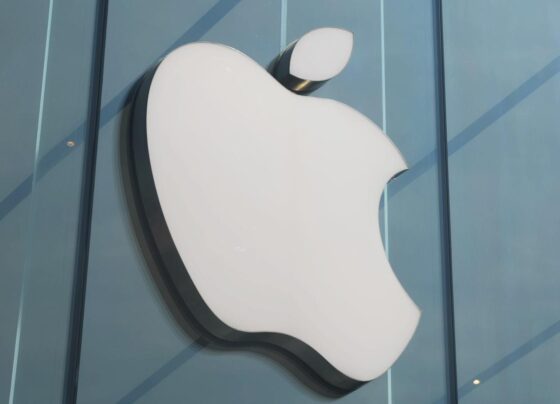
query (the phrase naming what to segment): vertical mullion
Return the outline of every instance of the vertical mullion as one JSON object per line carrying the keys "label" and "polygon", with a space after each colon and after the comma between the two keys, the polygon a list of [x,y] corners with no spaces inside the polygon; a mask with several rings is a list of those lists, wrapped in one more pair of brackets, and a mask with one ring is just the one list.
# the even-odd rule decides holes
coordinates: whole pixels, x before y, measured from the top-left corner
{"label": "vertical mullion", "polygon": [[440,191],[441,233],[443,294],[444,302],[444,324],[446,347],[446,362],[447,392],[448,402],[452,404],[458,404],[456,352],[454,317],[454,310],[451,239],[450,216],[449,182],[447,136],[446,99],[444,59],[443,20],[442,0],[434,0],[434,27],[436,84],[438,139],[438,171]]}
{"label": "vertical mullion", "polygon": [[69,332],[68,358],[66,366],[64,399],[64,403],[75,403],[77,398],[78,376],[82,334],[90,238],[97,148],[99,129],[102,89],[104,60],[108,9],[108,0],[98,0],[96,14],[92,61],[92,65],[89,97],[84,157],[84,167],[82,181],[76,260],[74,282],[72,294],[71,314]]}
{"label": "vertical mullion", "polygon": [[[381,81],[382,113],[382,131],[387,134],[386,103],[386,72],[385,37],[385,27],[384,4],[384,0],[380,0],[380,31],[381,53]],[[388,259],[390,258],[389,233],[389,204],[388,191],[389,185],[386,183],[383,193],[383,235],[385,251]],[[387,372],[387,403],[392,404],[392,368],[389,368]]]}
{"label": "vertical mullion", "polygon": [[280,29],[280,52],[282,52],[287,45],[287,16],[288,0],[281,0]]}

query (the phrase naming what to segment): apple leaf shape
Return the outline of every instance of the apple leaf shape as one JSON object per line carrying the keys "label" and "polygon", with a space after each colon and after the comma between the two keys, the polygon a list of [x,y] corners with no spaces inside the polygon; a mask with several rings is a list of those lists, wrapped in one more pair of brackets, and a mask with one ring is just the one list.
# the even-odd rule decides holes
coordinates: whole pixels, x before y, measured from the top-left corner
{"label": "apple leaf shape", "polygon": [[315,81],[326,81],[338,75],[344,68],[350,59],[353,47],[353,34],[349,31],[338,28],[325,27],[310,31],[303,36],[297,41],[291,54],[289,74],[304,80]]}
{"label": "apple leaf shape", "polygon": [[178,48],[166,57],[142,83],[134,107],[132,156],[140,206],[148,233],[168,283],[184,309],[201,327],[220,340],[232,342],[256,342],[274,346],[299,359],[329,385],[347,391],[381,375],[394,363],[409,342],[418,324],[420,312],[394,275],[384,252],[378,221],[378,205],[385,185],[394,175],[406,169],[406,164],[396,146],[372,121],[346,105],[333,100],[300,96],[287,90],[251,58],[227,46],[208,43],[194,43]]}
{"label": "apple leaf shape", "polygon": [[348,63],[352,52],[353,44],[353,34],[349,31],[340,28],[324,27],[306,33],[302,38],[291,43],[274,61],[271,65],[271,73],[284,87],[298,94],[307,94],[315,90],[340,73]]}

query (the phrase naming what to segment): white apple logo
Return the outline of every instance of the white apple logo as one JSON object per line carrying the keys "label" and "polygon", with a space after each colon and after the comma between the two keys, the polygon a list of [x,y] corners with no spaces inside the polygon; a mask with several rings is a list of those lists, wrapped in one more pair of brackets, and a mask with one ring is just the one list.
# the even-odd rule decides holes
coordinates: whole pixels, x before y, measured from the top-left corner
{"label": "white apple logo", "polygon": [[258,340],[276,345],[296,355],[329,384],[347,390],[380,376],[395,362],[414,333],[421,313],[395,277],[384,252],[378,221],[378,207],[385,184],[407,166],[395,145],[372,121],[346,105],[333,100],[301,96],[288,91],[265,70],[246,55],[221,44],[194,43],[176,49],[162,61],[140,91],[148,101],[136,106],[132,148],[143,208],[157,248],[175,289],[199,323],[217,337],[230,341]]}

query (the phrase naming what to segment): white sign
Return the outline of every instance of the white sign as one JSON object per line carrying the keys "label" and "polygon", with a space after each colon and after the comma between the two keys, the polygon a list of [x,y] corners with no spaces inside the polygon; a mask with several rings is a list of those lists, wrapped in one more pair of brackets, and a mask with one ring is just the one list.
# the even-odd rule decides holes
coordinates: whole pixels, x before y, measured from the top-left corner
{"label": "white sign", "polygon": [[176,49],[157,66],[152,78],[144,83],[136,108],[132,148],[142,205],[161,263],[184,306],[204,329],[224,341],[254,341],[277,346],[296,355],[329,384],[342,389],[351,389],[382,374],[395,362],[411,338],[419,320],[419,310],[400,285],[389,264],[383,248],[378,219],[378,209],[384,186],[394,175],[406,169],[406,163],[395,145],[373,122],[349,106],[333,100],[298,95],[289,91],[253,60],[236,50],[220,44],[194,43]]}

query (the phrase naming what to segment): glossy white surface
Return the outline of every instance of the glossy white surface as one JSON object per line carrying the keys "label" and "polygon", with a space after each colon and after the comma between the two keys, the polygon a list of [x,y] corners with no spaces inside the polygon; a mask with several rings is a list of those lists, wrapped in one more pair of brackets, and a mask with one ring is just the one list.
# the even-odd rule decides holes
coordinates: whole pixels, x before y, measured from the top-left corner
{"label": "glossy white surface", "polygon": [[297,41],[291,56],[290,63],[290,74],[301,79],[313,81],[322,81],[330,79],[337,75],[344,69],[350,58],[353,46],[353,34],[349,31],[337,28],[326,27],[313,30],[307,33]]}
{"label": "glossy white surface", "polygon": [[173,239],[190,276],[210,309],[226,324],[241,331],[271,331],[290,335],[307,343],[347,376],[364,381],[377,377],[390,367],[407,345],[419,321],[419,311],[400,285],[384,254],[378,221],[378,207],[384,186],[392,176],[406,168],[405,161],[389,138],[369,119],[347,106],[336,101],[296,95],[285,89],[248,56],[222,45],[202,43],[180,47],[163,60],[153,79],[148,99],[147,128],[149,155],[159,200]]}

